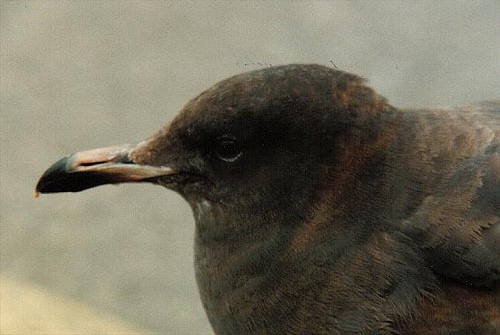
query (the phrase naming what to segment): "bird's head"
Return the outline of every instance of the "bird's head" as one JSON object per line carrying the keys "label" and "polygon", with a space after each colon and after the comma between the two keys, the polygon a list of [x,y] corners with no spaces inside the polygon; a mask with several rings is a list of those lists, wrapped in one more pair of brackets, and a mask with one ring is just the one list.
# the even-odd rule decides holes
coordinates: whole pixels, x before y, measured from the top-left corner
{"label": "bird's head", "polygon": [[41,178],[36,188],[39,193],[76,192],[101,185],[130,182],[151,182],[175,190],[185,197],[196,212],[201,202],[217,204],[240,215],[257,215],[262,212],[273,213],[275,208],[288,209],[303,208],[313,201],[321,187],[337,187],[328,184],[330,179],[342,180],[342,174],[369,160],[381,137],[375,125],[381,122],[383,109],[389,108],[384,100],[365,85],[361,78],[347,73],[316,65],[287,65],[258,70],[231,77],[215,85],[190,101],[173,121],[149,139],[136,145],[127,145],[80,152],[62,159],[49,168]]}

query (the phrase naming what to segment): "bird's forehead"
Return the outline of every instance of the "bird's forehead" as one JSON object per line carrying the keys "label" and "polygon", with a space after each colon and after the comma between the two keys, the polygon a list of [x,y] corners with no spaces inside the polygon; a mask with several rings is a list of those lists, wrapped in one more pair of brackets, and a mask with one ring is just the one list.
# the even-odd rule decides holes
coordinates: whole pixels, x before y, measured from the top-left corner
{"label": "bird's forehead", "polygon": [[179,131],[184,132],[196,131],[202,129],[218,128],[226,126],[239,124],[243,122],[248,124],[259,117],[275,104],[280,97],[276,95],[275,97],[270,96],[270,92],[260,85],[245,81],[235,81],[234,86],[229,83],[222,83],[222,85],[217,85],[209,89],[187,103],[176,118],[171,125],[171,131],[175,132]]}
{"label": "bird's forehead", "polygon": [[245,75],[231,78],[223,81],[211,87],[189,102],[186,107],[199,114],[212,114],[216,113],[229,117],[242,110],[259,110],[268,105],[280,97],[283,93],[280,94],[280,87],[273,84],[271,78],[259,76],[243,76]]}

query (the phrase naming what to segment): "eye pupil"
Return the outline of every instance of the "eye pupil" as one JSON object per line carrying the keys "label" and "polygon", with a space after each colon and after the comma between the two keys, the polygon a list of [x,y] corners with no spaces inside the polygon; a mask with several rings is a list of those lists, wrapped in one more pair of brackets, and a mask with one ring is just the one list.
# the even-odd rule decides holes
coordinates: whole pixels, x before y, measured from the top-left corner
{"label": "eye pupil", "polygon": [[218,139],[215,150],[215,152],[218,158],[224,161],[229,162],[233,162],[237,160],[242,154],[242,152],[239,143],[235,139],[228,137],[222,137]]}

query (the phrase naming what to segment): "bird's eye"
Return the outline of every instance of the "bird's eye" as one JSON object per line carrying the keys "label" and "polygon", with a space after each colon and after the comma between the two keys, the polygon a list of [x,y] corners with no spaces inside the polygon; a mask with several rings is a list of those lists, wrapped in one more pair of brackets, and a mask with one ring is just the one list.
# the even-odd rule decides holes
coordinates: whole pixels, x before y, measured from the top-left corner
{"label": "bird's eye", "polygon": [[230,136],[223,136],[218,138],[215,147],[215,153],[218,158],[226,162],[233,162],[240,158],[243,153],[240,146],[238,142],[234,137]]}

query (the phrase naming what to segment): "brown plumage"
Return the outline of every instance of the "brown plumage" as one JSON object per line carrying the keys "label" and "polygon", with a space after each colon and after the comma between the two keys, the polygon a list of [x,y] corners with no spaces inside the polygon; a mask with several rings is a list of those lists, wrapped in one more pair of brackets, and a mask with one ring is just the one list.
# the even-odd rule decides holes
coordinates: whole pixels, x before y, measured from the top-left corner
{"label": "brown plumage", "polygon": [[202,299],[215,334],[500,334],[500,102],[485,102],[448,110],[400,110],[390,105],[355,75],[316,65],[287,65],[246,73],[222,81],[189,102],[174,121],[148,140],[137,145],[99,149],[75,154],[56,163],[43,175],[36,188],[41,193],[77,191],[108,183],[147,181],[167,187],[180,193],[192,207],[196,223],[196,275]]}

